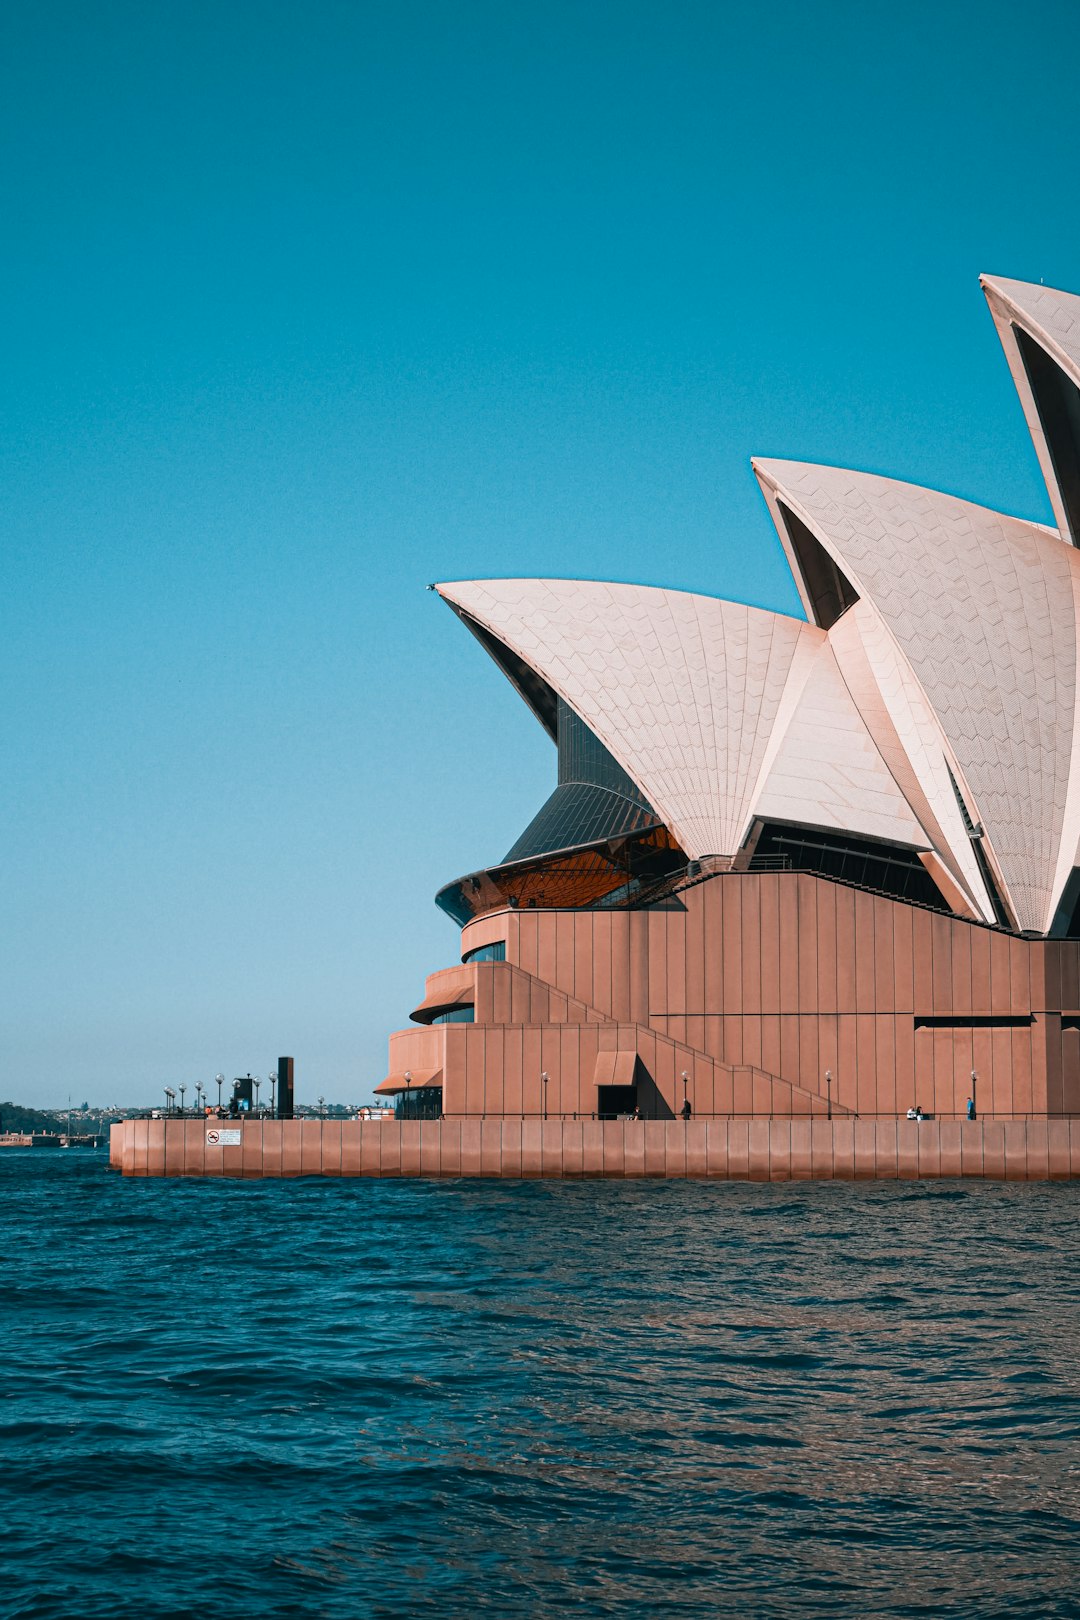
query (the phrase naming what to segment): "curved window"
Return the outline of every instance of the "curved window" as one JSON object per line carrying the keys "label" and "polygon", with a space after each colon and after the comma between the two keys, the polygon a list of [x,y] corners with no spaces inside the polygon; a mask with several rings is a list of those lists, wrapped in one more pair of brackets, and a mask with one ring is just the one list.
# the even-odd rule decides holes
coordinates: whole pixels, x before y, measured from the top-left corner
{"label": "curved window", "polygon": [[395,1117],[400,1120],[431,1119],[438,1119],[442,1117],[443,1105],[443,1088],[430,1086],[415,1089],[410,1092],[399,1094],[395,1103]]}
{"label": "curved window", "polygon": [[452,1023],[474,1023],[474,1007],[470,1005],[462,1005],[443,1012],[431,1019],[431,1026]]}
{"label": "curved window", "polygon": [[506,941],[500,940],[476,948],[467,952],[462,959],[463,963],[476,962],[501,962],[506,960]]}

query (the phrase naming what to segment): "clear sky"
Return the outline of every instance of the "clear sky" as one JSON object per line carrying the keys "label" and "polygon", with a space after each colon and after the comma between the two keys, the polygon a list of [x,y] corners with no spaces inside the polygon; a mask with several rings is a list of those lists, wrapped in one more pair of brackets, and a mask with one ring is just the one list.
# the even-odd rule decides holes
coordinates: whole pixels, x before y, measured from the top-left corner
{"label": "clear sky", "polygon": [[234,0],[13,0],[0,11],[2,600],[3,848],[0,1095],[31,1103],[156,1101],[163,1085],[270,1068],[280,1052],[295,1054],[299,1097],[364,1098],[385,1072],[386,1038],[422,996],[424,973],[457,961],[458,932],[431,903],[442,882],[502,856],[554,783],[554,750],[510,686],[425,583],[487,574],[582,576],[663,583],[800,613],[748,462],[754,452],[879,470],[1046,521],[1050,508],[976,276],[983,270],[1080,291],[1075,102],[1080,16],[1076,0],[714,3]]}

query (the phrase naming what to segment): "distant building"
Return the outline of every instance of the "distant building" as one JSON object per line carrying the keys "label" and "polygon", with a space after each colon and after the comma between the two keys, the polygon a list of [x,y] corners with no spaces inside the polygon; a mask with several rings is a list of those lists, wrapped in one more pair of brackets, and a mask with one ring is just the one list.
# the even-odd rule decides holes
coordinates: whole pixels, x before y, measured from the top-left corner
{"label": "distant building", "polygon": [[807,612],[806,621],[683,591],[602,582],[518,579],[443,584],[436,588],[510,680],[558,747],[558,786],[501,862],[447,884],[437,902],[462,927],[461,964],[431,975],[411,1028],[390,1037],[390,1074],[380,1087],[405,1113],[462,1115],[571,1114],[715,1115],[902,1114],[917,1102],[925,1112],[960,1118],[974,1089],[979,1112],[1002,1117],[1080,1112],[1080,298],[1034,285],[982,278],[1047,483],[1057,528],[1001,515],[957,498],[869,474],[765,459],[753,465]]}

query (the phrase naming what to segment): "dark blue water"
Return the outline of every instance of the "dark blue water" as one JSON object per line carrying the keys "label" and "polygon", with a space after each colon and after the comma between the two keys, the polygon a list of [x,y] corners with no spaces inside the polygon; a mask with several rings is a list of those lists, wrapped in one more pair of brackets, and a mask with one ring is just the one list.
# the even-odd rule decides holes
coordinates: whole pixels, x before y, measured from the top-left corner
{"label": "dark blue water", "polygon": [[1080,1185],[780,1185],[687,1183],[123,1182],[95,1155],[0,1154],[0,1206],[4,1239],[0,1504],[5,1549],[0,1611],[4,1616],[125,1617],[672,1616],[1080,1616]]}

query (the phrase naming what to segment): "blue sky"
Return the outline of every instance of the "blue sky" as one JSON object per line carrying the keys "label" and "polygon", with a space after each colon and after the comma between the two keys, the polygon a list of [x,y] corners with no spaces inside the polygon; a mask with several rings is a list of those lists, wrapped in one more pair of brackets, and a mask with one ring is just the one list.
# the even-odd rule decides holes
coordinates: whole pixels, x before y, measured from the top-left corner
{"label": "blue sky", "polygon": [[1080,291],[1075,112],[1080,7],[1064,3],[968,4],[489,3],[70,3],[16,0],[0,16],[3,386],[0,398],[4,843],[1,1093],[28,1102],[153,1102],[165,1085],[269,1068],[281,1051],[295,1054],[299,1096],[364,1097],[385,1071],[385,1039],[421,997],[424,973],[456,961],[457,933],[431,902],[445,880],[500,858],[554,783],[554,751],[524,707],[426,582],[501,574],[585,576],[668,584],[800,612],[748,462],[754,452],[880,470],[1045,521],[1050,509],[977,279],[980,270]]}

